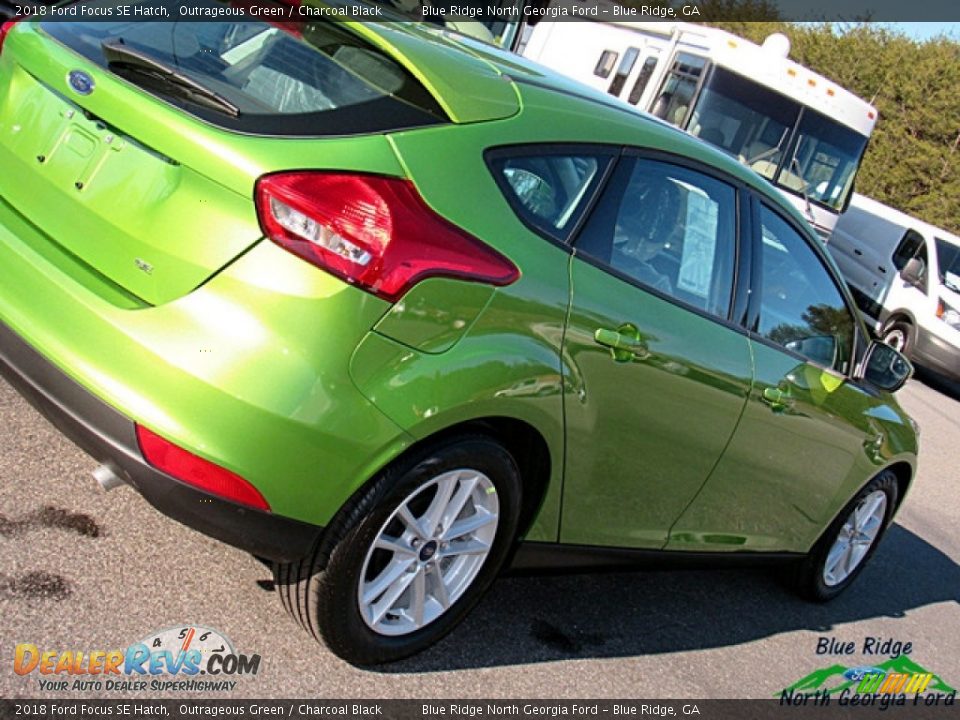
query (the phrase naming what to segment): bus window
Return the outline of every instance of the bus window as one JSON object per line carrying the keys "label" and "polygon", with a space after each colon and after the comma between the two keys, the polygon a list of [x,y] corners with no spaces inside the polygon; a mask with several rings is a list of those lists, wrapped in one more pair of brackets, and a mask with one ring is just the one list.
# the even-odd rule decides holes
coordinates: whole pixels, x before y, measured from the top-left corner
{"label": "bus window", "polygon": [[654,115],[675,125],[682,126],[706,64],[705,58],[684,53],[678,53],[662,86],[658,97],[651,110]]}
{"label": "bus window", "polygon": [[617,52],[610,50],[604,50],[601,55],[595,68],[594,74],[602,78],[606,78],[610,75],[618,56]]}
{"label": "bus window", "polygon": [[639,55],[639,49],[634,47],[629,47],[624,54],[613,80],[608,91],[611,95],[618,96],[623,89],[626,79],[632,70]]}
{"label": "bus window", "polygon": [[800,113],[800,104],[761,85],[721,67],[715,67],[704,84],[691,118],[690,129],[693,134],[731,153],[768,179],[773,180],[780,165],[792,130]]}
{"label": "bus window", "polygon": [[657,56],[651,56],[645,60],[631,91],[628,98],[628,102],[634,105],[638,104],[642,95],[652,76],[658,61]]}
{"label": "bus window", "polygon": [[796,142],[789,157],[791,163],[784,163],[776,180],[778,185],[805,193],[810,199],[839,211],[843,206],[867,142],[866,137],[809,108],[805,108],[798,125]]}

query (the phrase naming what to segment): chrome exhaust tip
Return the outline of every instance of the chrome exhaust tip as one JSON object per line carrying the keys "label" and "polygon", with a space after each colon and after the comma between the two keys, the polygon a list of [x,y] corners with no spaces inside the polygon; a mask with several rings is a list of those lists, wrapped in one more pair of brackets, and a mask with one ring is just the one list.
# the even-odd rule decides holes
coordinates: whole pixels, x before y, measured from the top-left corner
{"label": "chrome exhaust tip", "polygon": [[111,462],[100,464],[92,473],[94,478],[103,490],[108,491],[125,484],[117,467]]}

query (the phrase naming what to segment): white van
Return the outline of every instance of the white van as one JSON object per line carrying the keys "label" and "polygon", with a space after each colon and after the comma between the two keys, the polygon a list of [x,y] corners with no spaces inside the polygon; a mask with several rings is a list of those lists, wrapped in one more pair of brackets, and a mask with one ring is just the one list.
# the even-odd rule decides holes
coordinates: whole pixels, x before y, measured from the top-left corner
{"label": "white van", "polygon": [[960,238],[869,198],[855,194],[848,209],[840,218],[827,247],[843,273],[861,310],[872,321],[879,336],[917,363],[960,381]]}

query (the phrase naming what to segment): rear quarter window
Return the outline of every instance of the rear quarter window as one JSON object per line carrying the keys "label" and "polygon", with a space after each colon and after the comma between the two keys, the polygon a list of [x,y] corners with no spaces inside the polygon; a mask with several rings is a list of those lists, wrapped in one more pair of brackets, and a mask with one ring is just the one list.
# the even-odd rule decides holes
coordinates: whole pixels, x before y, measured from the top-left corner
{"label": "rear quarter window", "polygon": [[490,168],[503,194],[513,210],[524,223],[557,240],[565,242],[582,217],[595,193],[613,157],[613,150],[590,148],[525,147],[504,149],[490,152],[487,157]]}
{"label": "rear quarter window", "polygon": [[[220,21],[158,23],[130,21],[117,22],[42,23],[45,33],[97,64],[110,68],[102,44],[117,41],[183,74],[226,99],[240,110],[236,118],[151,89],[154,94],[194,115],[225,128],[258,134],[304,136],[346,135],[388,131],[448,121],[446,115],[431,94],[397,60],[358,37],[341,24],[323,21],[270,23],[245,20],[240,22]],[[198,7],[222,11],[231,9],[232,3],[199,0]],[[127,4],[109,0],[97,0],[86,5],[114,8]],[[126,80],[143,87],[134,75],[113,65],[113,69]],[[179,17],[178,5],[169,4],[170,17]]]}

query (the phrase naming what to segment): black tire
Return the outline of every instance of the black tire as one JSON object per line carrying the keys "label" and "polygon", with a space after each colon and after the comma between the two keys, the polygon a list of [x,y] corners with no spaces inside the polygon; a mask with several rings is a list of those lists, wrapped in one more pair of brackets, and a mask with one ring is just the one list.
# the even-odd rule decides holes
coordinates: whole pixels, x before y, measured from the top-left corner
{"label": "black tire", "polygon": [[884,327],[880,337],[884,342],[900,352],[909,358],[914,345],[914,338],[915,332],[911,323],[903,319],[896,319],[888,322]]}
{"label": "black tire", "polygon": [[[798,566],[795,581],[798,592],[809,600],[817,602],[826,602],[838,596],[853,582],[871,558],[887,529],[895,510],[898,496],[898,485],[896,476],[891,470],[885,470],[869,482],[844,508],[823,534],[804,561]],[[883,519],[878,532],[866,553],[844,580],[835,584],[827,584],[824,575],[828,556],[848,518],[864,499],[877,491],[882,491],[886,496],[886,506]]]}
{"label": "black tire", "polygon": [[[301,561],[274,565],[275,585],[285,609],[317,640],[323,642],[339,657],[355,665],[371,665],[395,661],[419,652],[439,641],[463,619],[493,582],[511,549],[517,530],[521,500],[521,481],[516,462],[502,445],[484,436],[469,436],[449,440],[386,470],[340,512],[329,527],[322,542],[311,555]],[[418,490],[446,472],[468,468],[483,474],[492,483],[499,506],[499,517],[490,550],[474,578],[444,612],[423,627],[401,635],[385,635],[374,631],[361,614],[358,590],[369,550],[396,510]]]}

